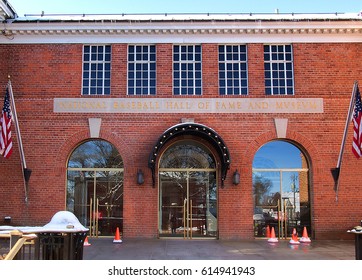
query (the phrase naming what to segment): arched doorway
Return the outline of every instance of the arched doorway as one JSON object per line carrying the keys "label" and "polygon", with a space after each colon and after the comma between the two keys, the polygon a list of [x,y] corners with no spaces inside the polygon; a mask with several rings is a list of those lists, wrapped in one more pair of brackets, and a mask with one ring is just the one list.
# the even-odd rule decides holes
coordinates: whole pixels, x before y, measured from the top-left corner
{"label": "arched doorway", "polygon": [[304,226],[311,235],[311,218],[309,188],[309,170],[307,156],[296,146],[288,141],[277,141],[272,141],[262,146],[255,155],[253,163],[253,187],[254,209],[254,237],[266,237],[269,228],[274,227],[277,237],[282,238],[287,238],[291,236],[294,227],[301,237]]}
{"label": "arched doorway", "polygon": [[73,212],[82,224],[90,229],[89,236],[114,236],[117,226],[122,232],[123,228],[123,160],[116,148],[109,142],[102,140],[91,140],[83,143],[76,147],[69,158],[67,168],[67,191],[66,206],[67,210]]}
{"label": "arched doorway", "polygon": [[216,163],[214,157],[208,148],[198,142],[190,140],[184,140],[175,143],[169,147],[162,155],[159,164],[159,233],[160,237],[174,237],[191,239],[199,237],[208,238],[216,238],[218,233],[217,210],[217,190]]}

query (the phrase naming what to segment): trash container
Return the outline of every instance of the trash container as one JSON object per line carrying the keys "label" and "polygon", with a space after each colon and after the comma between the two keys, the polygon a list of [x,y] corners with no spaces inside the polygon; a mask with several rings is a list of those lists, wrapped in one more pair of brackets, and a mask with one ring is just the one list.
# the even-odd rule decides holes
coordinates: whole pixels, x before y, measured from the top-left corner
{"label": "trash container", "polygon": [[355,236],[355,250],[356,260],[362,260],[362,232],[358,233],[356,233]]}
{"label": "trash container", "polygon": [[355,259],[358,260],[362,260],[362,226],[357,226],[353,228],[354,229],[347,231],[354,234],[355,236]]}
{"label": "trash container", "polygon": [[43,227],[37,234],[38,238],[37,243],[37,248],[36,248],[39,259],[46,260],[83,260],[83,249],[84,241],[88,233],[88,229],[82,226],[73,213],[66,211],[61,211],[56,213],[48,224]]}

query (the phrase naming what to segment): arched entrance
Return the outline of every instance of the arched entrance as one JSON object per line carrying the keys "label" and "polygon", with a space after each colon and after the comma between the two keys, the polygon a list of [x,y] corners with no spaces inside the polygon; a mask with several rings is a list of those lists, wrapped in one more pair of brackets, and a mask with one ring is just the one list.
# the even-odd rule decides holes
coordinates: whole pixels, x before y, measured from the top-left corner
{"label": "arched entrance", "polygon": [[[218,182],[222,182],[219,187],[223,188],[225,179],[230,165],[230,155],[227,146],[221,137],[211,128],[204,125],[192,122],[185,122],[173,126],[164,131],[155,144],[149,157],[148,165],[151,170],[154,188],[157,180],[159,191],[159,224],[158,228],[160,237],[174,237],[193,238],[197,237],[212,238],[218,238],[217,194]],[[159,167],[156,174],[156,162]],[[214,155],[210,149],[216,154]]]}
{"label": "arched entrance", "polygon": [[175,143],[169,147],[162,155],[159,164],[159,233],[160,237],[180,237],[189,239],[198,237],[209,238],[216,238],[218,233],[217,210],[217,192],[216,163],[214,157],[208,148],[198,142],[191,140],[184,140]]}
{"label": "arched entrance", "polygon": [[123,228],[123,162],[122,158],[115,147],[109,142],[102,140],[90,140],[79,145],[72,153],[68,161],[67,172],[67,194],[66,203],[67,210],[73,212],[82,224],[90,229],[89,236],[114,236],[117,226],[122,232]]}
{"label": "arched entrance", "polygon": [[255,155],[253,163],[253,186],[254,208],[254,237],[266,237],[267,232],[267,228],[274,227],[277,237],[282,238],[289,238],[292,234],[294,227],[301,237],[304,227],[308,229],[308,234],[312,234],[311,223],[311,214],[309,193],[309,170],[307,156],[297,146],[289,142],[280,140],[270,142],[261,147]]}

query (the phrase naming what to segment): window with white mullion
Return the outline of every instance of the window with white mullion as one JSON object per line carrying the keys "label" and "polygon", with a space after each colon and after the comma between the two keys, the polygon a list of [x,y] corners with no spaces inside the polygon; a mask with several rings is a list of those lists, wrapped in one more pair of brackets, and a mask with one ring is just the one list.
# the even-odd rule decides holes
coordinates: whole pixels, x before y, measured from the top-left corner
{"label": "window with white mullion", "polygon": [[129,45],[128,50],[128,95],[154,95],[156,92],[156,50],[154,45]]}
{"label": "window with white mullion", "polygon": [[293,70],[292,49],[292,45],[264,45],[264,62],[265,84],[265,93],[268,95],[294,95],[294,77]]}
{"label": "window with white mullion", "polygon": [[173,89],[174,95],[201,95],[202,89],[201,78],[201,45],[175,45],[173,49]]}
{"label": "window with white mullion", "polygon": [[247,72],[247,50],[246,45],[219,45],[219,95],[247,95],[248,85],[247,81],[248,77]]}
{"label": "window with white mullion", "polygon": [[103,95],[110,94],[110,76],[111,50],[111,46],[107,45],[83,45],[83,68],[82,95]]}

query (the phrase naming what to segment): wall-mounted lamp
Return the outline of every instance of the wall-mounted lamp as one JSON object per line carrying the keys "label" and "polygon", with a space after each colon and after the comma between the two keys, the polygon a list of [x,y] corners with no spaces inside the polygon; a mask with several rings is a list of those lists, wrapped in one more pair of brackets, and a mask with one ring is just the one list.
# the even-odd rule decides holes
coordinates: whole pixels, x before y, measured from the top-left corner
{"label": "wall-mounted lamp", "polygon": [[138,169],[137,174],[137,183],[138,185],[142,185],[144,182],[144,175],[141,169]]}
{"label": "wall-mounted lamp", "polygon": [[232,180],[234,185],[238,185],[240,182],[240,175],[238,171],[237,172],[237,168],[233,174],[233,176]]}

